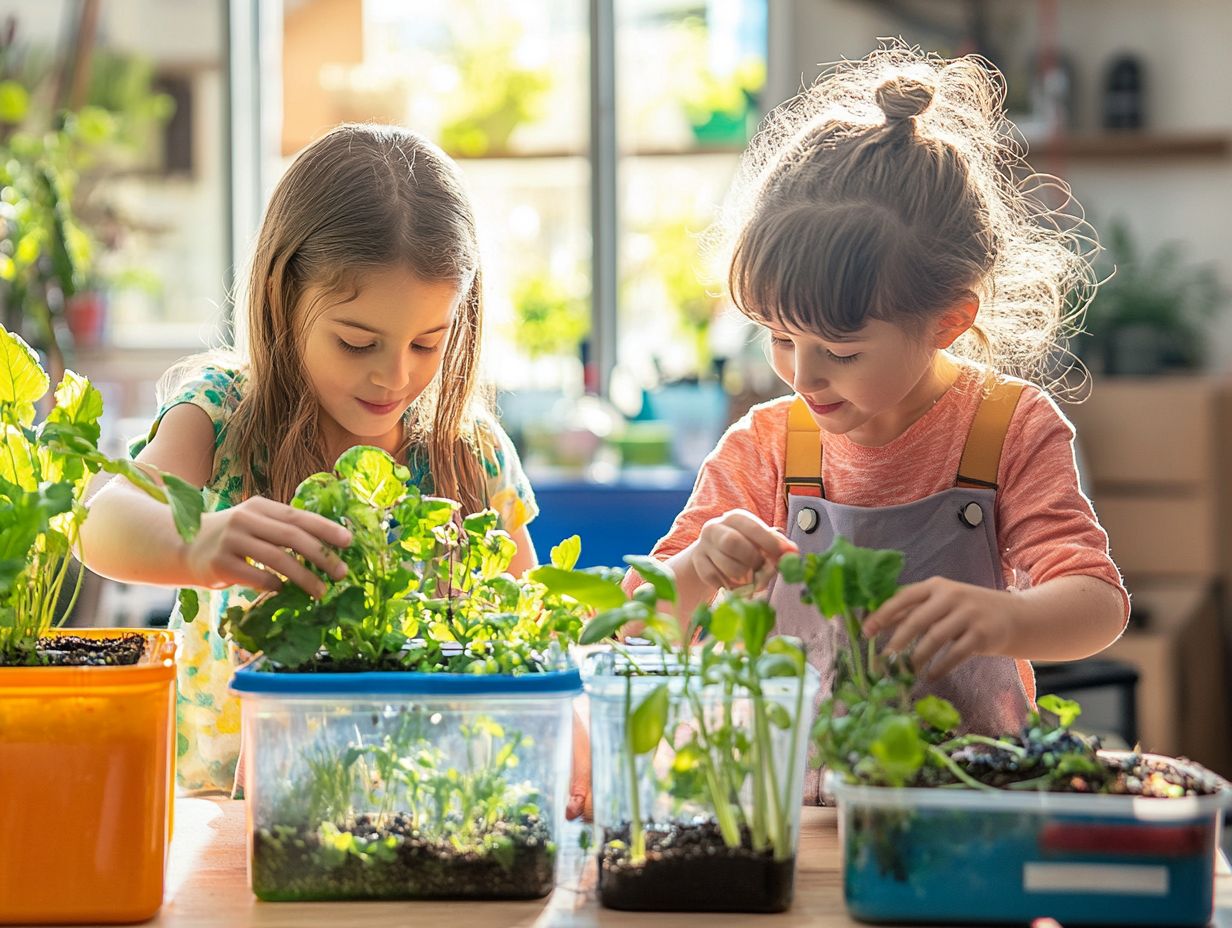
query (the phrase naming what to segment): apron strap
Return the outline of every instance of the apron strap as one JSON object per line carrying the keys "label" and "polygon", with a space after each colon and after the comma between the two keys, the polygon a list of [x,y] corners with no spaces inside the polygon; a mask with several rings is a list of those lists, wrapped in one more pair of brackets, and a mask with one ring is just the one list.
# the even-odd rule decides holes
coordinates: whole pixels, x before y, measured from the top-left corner
{"label": "apron strap", "polygon": [[1009,426],[1022,392],[1024,384],[991,377],[992,382],[978,408],[963,452],[956,481],[957,487],[998,489],[997,476],[1004,442]]}
{"label": "apron strap", "polygon": [[823,450],[820,430],[812,416],[804,399],[796,396],[789,410],[784,484],[786,496],[799,495],[824,498],[824,487],[822,481],[822,460]]}

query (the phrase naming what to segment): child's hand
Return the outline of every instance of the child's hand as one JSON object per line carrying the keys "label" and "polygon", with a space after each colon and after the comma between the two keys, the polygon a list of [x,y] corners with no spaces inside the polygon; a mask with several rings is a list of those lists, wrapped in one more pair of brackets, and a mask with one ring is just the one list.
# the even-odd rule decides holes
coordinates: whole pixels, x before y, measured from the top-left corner
{"label": "child's hand", "polygon": [[[295,557],[298,553],[335,579],[346,575],[346,565],[326,544],[344,548],[352,539],[348,530],[324,517],[258,496],[250,498],[230,509],[202,516],[200,532],[187,548],[186,561],[195,586],[215,589],[238,585],[266,591],[277,591],[282,585],[275,571],[317,598],[325,593],[325,584]],[[247,557],[269,569],[263,570],[248,562]]]}
{"label": "child's hand", "polygon": [[593,818],[593,802],[591,780],[591,765],[590,744],[586,725],[575,710],[573,717],[572,771],[570,785],[570,794],[566,808],[566,818],[572,820],[582,816],[587,822]]}
{"label": "child's hand", "polygon": [[[938,577],[905,586],[863,621],[862,632],[868,639],[885,630],[894,630],[884,648],[888,652],[902,652],[914,643],[910,651],[911,664],[925,679],[932,680],[944,676],[970,656],[1003,654],[1010,639],[1012,604],[1008,593]],[[947,644],[949,649],[931,668],[928,664]]]}
{"label": "child's hand", "polygon": [[797,546],[778,531],[772,528],[754,514],[743,510],[733,510],[705,523],[694,546],[692,562],[699,579],[713,589],[723,588],[732,589],[751,583],[758,589],[768,583],[774,569],[783,554],[798,551]]}

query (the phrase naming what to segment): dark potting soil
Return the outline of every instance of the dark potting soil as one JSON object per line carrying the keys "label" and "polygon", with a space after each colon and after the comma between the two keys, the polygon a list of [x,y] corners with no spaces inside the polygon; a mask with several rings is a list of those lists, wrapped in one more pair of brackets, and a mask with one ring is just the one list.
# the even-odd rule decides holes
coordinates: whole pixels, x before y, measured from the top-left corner
{"label": "dark potting soil", "polygon": [[646,860],[637,866],[629,858],[630,829],[627,823],[616,829],[606,829],[599,859],[599,888],[602,905],[615,909],[648,911],[783,912],[790,906],[793,893],[795,857],[776,862],[771,851],[753,851],[749,830],[742,829],[740,848],[728,848],[715,822],[692,823],[649,823],[645,830]]}
{"label": "dark potting soil", "polygon": [[[132,634],[115,638],[97,639],[68,635],[40,638],[33,660],[20,666],[114,666],[133,665],[139,662],[144,653],[146,641],[144,635]],[[0,665],[6,662],[0,656]]]}
{"label": "dark potting soil", "polygon": [[407,815],[397,814],[378,827],[372,816],[360,815],[344,829],[364,840],[394,836],[400,841],[389,856],[370,854],[366,860],[349,853],[339,862],[331,849],[323,848],[318,832],[305,827],[275,826],[254,831],[251,862],[252,890],[261,900],[273,901],[372,899],[528,899],[545,897],[554,887],[556,849],[547,824],[534,815],[515,822],[499,822],[491,834],[510,843],[502,853],[454,846],[449,840],[422,838]]}

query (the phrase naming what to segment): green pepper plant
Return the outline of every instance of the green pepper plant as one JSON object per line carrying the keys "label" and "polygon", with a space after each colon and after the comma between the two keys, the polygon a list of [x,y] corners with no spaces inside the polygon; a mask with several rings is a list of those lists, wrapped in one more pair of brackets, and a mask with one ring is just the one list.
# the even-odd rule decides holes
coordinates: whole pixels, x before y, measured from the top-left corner
{"label": "green pepper plant", "polygon": [[39,424],[35,423],[37,404],[44,399],[51,383],[34,350],[19,336],[0,326],[0,664],[39,664],[45,660],[38,650],[40,638],[65,619],[75,605],[83,574],[76,572],[67,604],[61,603],[74,552],[80,552],[79,528],[87,515],[85,500],[90,480],[101,471],[120,475],[155,499],[169,504],[179,533],[188,541],[196,534],[203,507],[200,491],[173,475],[148,472],[131,460],[109,457],[98,450],[103,402],[100,392],[85,377],[67,370],[54,392],[55,404]]}

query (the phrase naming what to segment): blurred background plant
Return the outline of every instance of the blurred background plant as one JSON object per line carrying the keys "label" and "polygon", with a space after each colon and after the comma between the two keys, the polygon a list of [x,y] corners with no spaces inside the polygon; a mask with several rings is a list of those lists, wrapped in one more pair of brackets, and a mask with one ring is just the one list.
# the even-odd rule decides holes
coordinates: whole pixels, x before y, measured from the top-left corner
{"label": "blurred background plant", "polygon": [[101,193],[101,182],[118,172],[138,169],[147,162],[158,131],[174,111],[172,98],[154,91],[152,64],[140,58],[98,51],[94,49],[99,0],[84,0],[58,51],[22,45],[16,18],[10,16],[0,29],[0,304],[5,327],[20,334],[46,355],[54,379],[60,378],[73,341],[66,312],[73,300],[102,286],[96,267],[99,253],[115,246],[127,223]]}
{"label": "blurred background plant", "polygon": [[474,22],[465,17],[456,25],[460,40],[454,44],[452,58],[457,84],[449,119],[441,125],[439,137],[440,145],[452,154],[468,157],[478,157],[509,152],[511,135],[519,126],[542,118],[545,103],[553,84],[551,70],[525,62],[522,51],[524,30],[519,19],[503,9],[503,5],[479,4],[471,12]]}
{"label": "blurred background plant", "polygon": [[532,360],[550,356],[577,358],[582,342],[590,332],[589,295],[569,285],[558,276],[546,272],[526,275],[516,282],[513,291],[514,317],[508,334],[522,352]]}
{"label": "blurred background plant", "polygon": [[709,285],[703,280],[700,245],[700,230],[706,226],[703,220],[688,216],[660,217],[660,219],[646,231],[653,245],[649,271],[658,277],[669,309],[675,312],[677,325],[694,352],[696,379],[709,379],[714,373],[714,360],[711,339],[711,327],[722,304],[719,284]]}
{"label": "blurred background plant", "polygon": [[1151,250],[1143,250],[1123,219],[1109,223],[1104,240],[1105,250],[1100,259],[1101,278],[1106,278],[1087,311],[1078,353],[1110,374],[1148,375],[1171,369],[1193,369],[1202,366],[1209,324],[1228,295],[1211,266],[1187,262],[1183,243],[1168,241]]}
{"label": "blurred background plant", "polygon": [[719,146],[728,145],[742,146],[750,139],[759,118],[759,95],[764,90],[767,75],[764,57],[751,55],[721,63],[724,70],[720,71],[715,60],[708,60],[710,45],[707,27],[704,21],[694,16],[682,21],[678,27],[684,56],[694,64],[684,72],[679,99],[696,141],[703,144]]}

